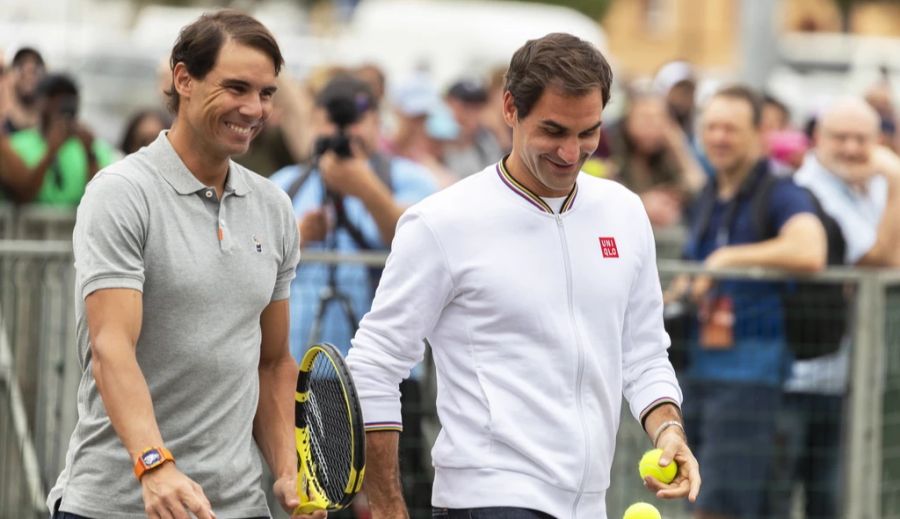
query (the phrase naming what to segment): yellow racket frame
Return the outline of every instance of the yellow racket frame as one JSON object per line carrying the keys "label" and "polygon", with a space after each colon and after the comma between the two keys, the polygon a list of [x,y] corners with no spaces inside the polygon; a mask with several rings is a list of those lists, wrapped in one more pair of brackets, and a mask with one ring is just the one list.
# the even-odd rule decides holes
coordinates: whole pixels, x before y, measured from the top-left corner
{"label": "yellow racket frame", "polygon": [[309,383],[308,376],[317,357],[322,354],[332,365],[340,383],[341,391],[349,420],[351,467],[344,490],[344,496],[337,502],[330,501],[327,497],[324,489],[315,476],[315,462],[312,457],[311,441],[308,421],[304,420],[302,426],[298,426],[295,417],[295,439],[298,457],[297,493],[301,504],[294,509],[294,514],[309,514],[317,510],[339,510],[348,506],[356,494],[361,490],[365,471],[364,429],[362,425],[360,408],[353,382],[345,363],[338,350],[330,344],[324,343],[311,346],[304,355],[300,362],[295,400],[295,413],[301,413],[309,398]]}

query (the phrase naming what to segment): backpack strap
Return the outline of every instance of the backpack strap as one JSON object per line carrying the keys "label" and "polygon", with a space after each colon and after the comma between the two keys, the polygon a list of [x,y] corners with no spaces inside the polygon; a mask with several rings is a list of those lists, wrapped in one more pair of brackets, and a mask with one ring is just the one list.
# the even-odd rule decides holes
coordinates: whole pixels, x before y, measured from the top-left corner
{"label": "backpack strap", "polygon": [[[391,159],[384,155],[376,153],[371,156],[370,160],[377,177],[393,192],[391,173]],[[292,201],[302,187],[311,175],[313,169],[307,164],[297,166],[303,169],[300,174],[285,190],[289,197]]]}
{"label": "backpack strap", "polygon": [[775,225],[770,216],[770,200],[772,191],[774,187],[779,181],[779,179],[767,171],[760,179],[756,188],[751,196],[750,205],[754,232],[758,239],[760,241],[772,238],[777,235],[779,230],[775,228]]}
{"label": "backpack strap", "polygon": [[285,190],[292,202],[293,202],[295,197],[301,188],[311,175],[313,169],[308,165],[298,165],[302,170],[300,174]]}

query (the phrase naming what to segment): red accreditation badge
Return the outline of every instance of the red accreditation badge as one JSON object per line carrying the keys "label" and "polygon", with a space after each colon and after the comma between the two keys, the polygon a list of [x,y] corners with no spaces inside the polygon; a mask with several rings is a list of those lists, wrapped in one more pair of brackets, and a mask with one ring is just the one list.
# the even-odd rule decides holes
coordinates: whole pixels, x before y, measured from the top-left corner
{"label": "red accreditation badge", "polygon": [[700,345],[707,349],[727,349],[733,346],[734,342],[733,328],[735,319],[733,309],[733,303],[731,297],[717,295],[705,299],[701,305],[698,314],[700,325]]}
{"label": "red accreditation badge", "polygon": [[601,248],[603,258],[619,258],[617,246],[614,237],[599,237],[600,246]]}

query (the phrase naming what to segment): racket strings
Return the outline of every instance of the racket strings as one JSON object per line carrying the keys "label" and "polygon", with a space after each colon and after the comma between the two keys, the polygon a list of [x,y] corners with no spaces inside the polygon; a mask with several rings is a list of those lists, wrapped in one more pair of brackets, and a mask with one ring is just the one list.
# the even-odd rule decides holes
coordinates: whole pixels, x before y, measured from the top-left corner
{"label": "racket strings", "polygon": [[311,452],[316,477],[322,485],[328,499],[336,502],[342,499],[351,469],[351,446],[353,441],[344,392],[340,381],[332,363],[322,354],[315,359],[310,375],[310,396],[307,406],[307,420],[310,432]]}

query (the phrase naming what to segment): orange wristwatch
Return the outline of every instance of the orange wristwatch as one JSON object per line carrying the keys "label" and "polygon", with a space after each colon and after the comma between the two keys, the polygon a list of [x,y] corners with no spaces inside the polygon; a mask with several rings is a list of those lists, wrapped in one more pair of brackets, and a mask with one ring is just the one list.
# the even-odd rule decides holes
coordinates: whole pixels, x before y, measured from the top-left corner
{"label": "orange wristwatch", "polygon": [[168,461],[174,462],[174,458],[169,450],[163,447],[150,447],[141,452],[134,465],[134,473],[139,481],[145,473],[158,467]]}

